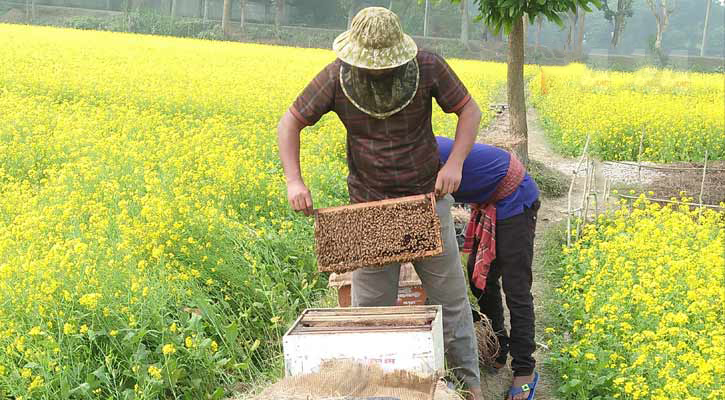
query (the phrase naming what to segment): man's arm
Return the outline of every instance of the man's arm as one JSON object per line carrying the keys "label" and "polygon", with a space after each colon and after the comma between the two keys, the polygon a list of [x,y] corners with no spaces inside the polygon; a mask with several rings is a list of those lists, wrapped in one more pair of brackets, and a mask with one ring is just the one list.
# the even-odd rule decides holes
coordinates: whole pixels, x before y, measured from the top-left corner
{"label": "man's arm", "polygon": [[300,121],[288,110],[282,117],[278,125],[278,139],[279,153],[286,179],[287,184],[288,200],[292,208],[296,211],[301,211],[308,216],[313,213],[313,204],[311,195],[302,178],[300,164],[300,134],[305,125]]}
{"label": "man's arm", "polygon": [[461,180],[463,163],[470,152],[477,136],[482,114],[475,100],[472,97],[461,109],[456,112],[458,118],[455,139],[451,152],[447,161],[438,174],[435,187],[436,194],[440,196],[455,192],[459,187]]}

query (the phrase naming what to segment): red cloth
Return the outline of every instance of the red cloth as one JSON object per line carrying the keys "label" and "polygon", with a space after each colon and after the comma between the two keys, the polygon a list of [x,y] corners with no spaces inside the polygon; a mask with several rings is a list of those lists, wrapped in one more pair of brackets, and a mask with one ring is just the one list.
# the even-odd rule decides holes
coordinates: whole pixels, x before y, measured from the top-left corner
{"label": "red cloth", "polygon": [[[481,290],[485,291],[487,277],[491,264],[496,257],[496,203],[513,193],[525,178],[525,169],[523,165],[512,153],[506,176],[498,184],[494,193],[487,202],[479,204],[473,204],[471,216],[466,231],[463,252],[475,257],[474,271],[470,282]],[[478,247],[475,255],[471,254],[476,240],[478,243]]]}

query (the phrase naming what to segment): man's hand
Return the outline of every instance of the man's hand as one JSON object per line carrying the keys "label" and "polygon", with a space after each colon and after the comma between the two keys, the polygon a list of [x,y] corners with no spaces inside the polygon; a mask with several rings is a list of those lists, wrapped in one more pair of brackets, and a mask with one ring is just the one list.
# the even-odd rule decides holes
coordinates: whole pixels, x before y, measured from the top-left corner
{"label": "man's hand", "polygon": [[287,182],[288,200],[294,211],[302,212],[307,216],[312,215],[313,211],[313,205],[310,192],[303,182],[300,167],[300,132],[305,126],[288,110],[281,119],[278,126],[278,141],[280,157]]}
{"label": "man's hand", "polygon": [[288,200],[293,210],[304,213],[307,217],[313,214],[313,204],[311,194],[309,190],[302,181],[295,181],[288,183],[287,188],[288,196]]}
{"label": "man's hand", "polygon": [[458,121],[454,143],[448,158],[445,164],[441,169],[438,174],[435,186],[436,196],[438,197],[455,192],[459,188],[462,177],[462,170],[463,164],[471,149],[475,141],[480,123],[481,117],[481,113],[476,102],[471,98],[461,109],[457,111]]}
{"label": "man's hand", "polygon": [[447,162],[438,173],[435,188],[436,196],[439,197],[455,192],[460,185],[462,177],[462,164]]}

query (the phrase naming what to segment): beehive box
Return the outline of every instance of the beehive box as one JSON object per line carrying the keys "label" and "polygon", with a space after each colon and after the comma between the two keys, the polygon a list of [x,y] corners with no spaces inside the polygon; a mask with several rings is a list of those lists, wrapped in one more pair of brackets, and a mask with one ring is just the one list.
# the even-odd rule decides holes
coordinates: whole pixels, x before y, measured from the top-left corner
{"label": "beehive box", "polygon": [[[422,286],[422,284],[411,263],[403,263],[400,268],[398,288],[397,306],[424,305],[427,298],[426,293]],[[351,298],[351,294],[352,272],[338,274],[333,272],[330,276],[328,286],[337,290],[338,296],[338,307],[350,307],[352,303]]]}
{"label": "beehive box", "polygon": [[398,262],[405,262],[441,254],[442,244],[440,233],[440,222],[435,207],[435,196],[428,194],[315,210],[315,237],[318,268],[320,272],[347,272],[363,267],[378,266]]}
{"label": "beehive box", "polygon": [[378,364],[385,371],[403,370],[426,374],[442,374],[444,370],[443,335],[442,324],[442,309],[440,305],[428,306],[380,307],[317,309],[306,309],[284,336],[283,343],[286,376],[295,376],[307,373],[318,372],[321,364],[326,361],[343,360]]}

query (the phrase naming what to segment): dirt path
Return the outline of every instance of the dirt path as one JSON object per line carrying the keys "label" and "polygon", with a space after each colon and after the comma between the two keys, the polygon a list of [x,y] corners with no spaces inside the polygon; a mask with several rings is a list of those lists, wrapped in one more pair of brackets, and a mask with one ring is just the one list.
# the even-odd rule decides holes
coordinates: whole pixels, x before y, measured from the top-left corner
{"label": "dirt path", "polygon": [[[550,290],[540,267],[541,234],[553,224],[564,219],[567,208],[567,195],[556,199],[543,198],[541,208],[538,213],[537,236],[535,243],[535,258],[533,268],[534,278],[532,291],[534,296],[537,325],[537,349],[535,355],[537,362],[537,369],[541,376],[536,395],[537,399],[546,400],[557,399],[556,392],[556,384],[558,380],[547,368],[546,363],[549,355],[547,347],[543,344],[541,338],[549,319],[544,313],[543,294]],[[530,158],[541,162],[549,167],[560,171],[569,176],[576,167],[577,160],[558,155],[551,148],[547,141],[535,110],[530,109],[527,116],[529,133],[528,148]],[[482,384],[487,399],[502,399],[508,389],[512,379],[512,372],[508,367],[494,375],[482,371]],[[508,114],[504,111],[483,135],[492,134],[497,135],[508,130]],[[574,191],[575,198],[579,197],[580,191]]]}

